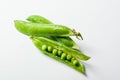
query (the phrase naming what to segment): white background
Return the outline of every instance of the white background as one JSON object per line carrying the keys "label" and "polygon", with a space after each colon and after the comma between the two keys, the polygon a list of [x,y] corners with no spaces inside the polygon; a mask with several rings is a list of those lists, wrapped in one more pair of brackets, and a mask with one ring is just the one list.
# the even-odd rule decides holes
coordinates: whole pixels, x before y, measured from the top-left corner
{"label": "white background", "polygon": [[[120,80],[120,0],[0,0],[0,80]],[[36,48],[28,37],[20,33],[15,29],[13,20],[18,19],[24,20],[30,15],[32,15],[35,14],[43,16],[47,18],[57,24],[67,25],[71,28],[73,28],[82,33],[84,40],[82,41],[78,41],[78,40],[74,38],[74,39],[84,53],[92,57],[89,61],[85,62],[85,64],[87,72],[87,76],[85,76],[72,69],[67,66],[56,61],[44,55]]]}

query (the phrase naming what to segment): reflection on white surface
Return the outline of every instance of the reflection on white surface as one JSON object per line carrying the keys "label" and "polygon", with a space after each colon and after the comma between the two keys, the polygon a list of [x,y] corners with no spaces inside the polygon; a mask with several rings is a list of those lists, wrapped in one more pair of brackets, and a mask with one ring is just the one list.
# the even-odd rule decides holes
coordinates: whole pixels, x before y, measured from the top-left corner
{"label": "reflection on white surface", "polygon": [[[120,22],[119,0],[98,0],[86,0],[88,1],[82,0],[58,0],[60,1],[54,0],[28,0],[1,0],[0,3],[0,57],[0,80],[41,80],[39,79],[46,80],[50,79],[53,80],[115,80],[115,79],[119,80],[120,78],[119,73],[120,75],[120,66],[119,62],[120,60],[119,55],[120,57],[120,50],[119,52],[120,46],[120,31],[119,33],[120,28],[119,27],[120,25],[119,20]],[[30,39],[26,36],[18,32],[14,27],[13,21],[16,19],[20,19],[23,20],[28,16],[33,14],[37,14],[45,17],[49,19],[55,23],[60,24],[66,25],[76,29],[76,30],[81,32],[83,34],[84,40],[82,41],[81,42],[75,39],[75,40],[79,45],[80,46],[82,51],[88,55],[92,57],[89,61],[85,62],[86,67],[87,71],[87,76],[85,76],[79,73],[65,65],[62,64],[42,54],[32,43]]]}

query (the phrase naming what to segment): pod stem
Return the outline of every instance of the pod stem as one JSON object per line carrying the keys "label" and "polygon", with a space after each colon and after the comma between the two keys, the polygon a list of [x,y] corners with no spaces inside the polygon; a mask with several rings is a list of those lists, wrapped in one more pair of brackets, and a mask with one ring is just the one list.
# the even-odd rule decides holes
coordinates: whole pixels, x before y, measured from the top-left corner
{"label": "pod stem", "polygon": [[80,32],[76,32],[74,28],[73,30],[72,30],[75,35],[77,39],[82,40],[83,40],[83,38]]}
{"label": "pod stem", "polygon": [[31,39],[33,39],[35,37],[32,35],[28,37]]}

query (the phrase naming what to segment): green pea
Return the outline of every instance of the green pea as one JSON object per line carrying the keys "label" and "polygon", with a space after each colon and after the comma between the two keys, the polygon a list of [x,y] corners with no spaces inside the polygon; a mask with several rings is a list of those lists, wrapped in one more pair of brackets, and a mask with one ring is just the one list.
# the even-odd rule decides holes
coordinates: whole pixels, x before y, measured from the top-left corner
{"label": "green pea", "polygon": [[71,62],[72,62],[77,59],[73,58],[72,57]]}
{"label": "green pea", "polygon": [[66,53],[64,53],[61,55],[61,59],[64,59],[65,61],[66,57]]}
{"label": "green pea", "polygon": [[52,52],[52,47],[50,46],[48,46],[48,51],[51,52]]}
{"label": "green pea", "polygon": [[71,55],[67,55],[67,60],[69,60],[70,61],[72,57]]}
{"label": "green pea", "polygon": [[80,63],[76,60],[73,60],[72,64],[73,62],[73,65],[78,66],[79,64]]}
{"label": "green pea", "polygon": [[53,49],[52,53],[55,55],[57,55],[58,51],[57,49]]}
{"label": "green pea", "polygon": [[43,51],[47,50],[47,46],[46,45],[42,45],[42,50],[45,50]]}
{"label": "green pea", "polygon": [[54,46],[58,47],[63,51],[65,52],[63,53],[66,53],[70,55],[75,58],[76,58],[83,60],[87,60],[91,58],[88,56],[87,56],[81,52],[75,50],[71,48],[64,45],[62,45],[56,41],[50,39],[45,37],[35,37],[32,39],[40,40],[38,41],[42,43],[41,44],[51,45]]}
{"label": "green pea", "polygon": [[62,55],[62,51],[60,50],[58,50],[58,56],[61,56]]}

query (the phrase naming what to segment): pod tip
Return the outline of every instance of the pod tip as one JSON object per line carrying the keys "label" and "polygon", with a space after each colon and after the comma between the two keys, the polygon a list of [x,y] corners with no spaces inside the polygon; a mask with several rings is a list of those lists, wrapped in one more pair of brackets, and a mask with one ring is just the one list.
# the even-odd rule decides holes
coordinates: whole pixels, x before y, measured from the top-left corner
{"label": "pod tip", "polygon": [[76,35],[76,38],[79,39],[83,40],[83,39],[82,35],[78,32]]}
{"label": "pod tip", "polygon": [[83,40],[83,38],[80,32],[76,32],[74,28],[73,30],[72,30],[77,39],[82,40]]}

